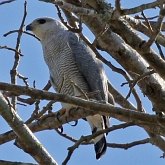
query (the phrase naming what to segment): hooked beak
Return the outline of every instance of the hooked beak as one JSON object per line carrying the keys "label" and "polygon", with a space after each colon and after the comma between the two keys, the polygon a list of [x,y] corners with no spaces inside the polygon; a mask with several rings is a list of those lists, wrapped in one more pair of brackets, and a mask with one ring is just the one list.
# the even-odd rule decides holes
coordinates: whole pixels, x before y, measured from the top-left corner
{"label": "hooked beak", "polygon": [[26,26],[26,31],[29,31],[27,30],[32,31],[32,29],[33,29],[31,24],[30,24]]}

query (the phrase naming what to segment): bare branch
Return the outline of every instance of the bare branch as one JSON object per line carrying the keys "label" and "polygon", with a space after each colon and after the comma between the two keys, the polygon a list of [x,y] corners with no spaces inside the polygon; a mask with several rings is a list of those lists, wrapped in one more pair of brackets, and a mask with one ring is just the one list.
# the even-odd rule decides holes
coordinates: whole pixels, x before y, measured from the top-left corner
{"label": "bare branch", "polygon": [[[125,42],[138,52],[140,56],[145,59],[150,66],[161,76],[161,78],[165,79],[165,61],[161,59],[159,55],[154,51],[151,49],[146,49],[142,48],[142,45],[145,44],[145,41],[140,38],[128,24],[124,20],[120,20],[116,22],[115,23],[115,30],[121,37],[125,39]],[[122,33],[122,31],[118,29],[119,24],[122,28],[125,32],[126,33]],[[114,26],[113,24],[112,26]]]}
{"label": "bare branch", "polygon": [[67,10],[68,11],[72,12],[79,15],[89,15],[94,16],[96,15],[96,11],[94,11],[94,10],[81,7],[78,7],[72,4],[59,0],[38,0],[41,1],[54,4],[57,5],[63,9]]}
{"label": "bare branch", "polygon": [[[90,141],[95,137],[98,136],[101,134],[110,132],[120,129],[124,129],[131,126],[135,126],[134,125],[133,123],[122,123],[124,124],[114,125],[112,127],[105,129],[101,131],[98,131],[97,134],[88,135],[91,137],[87,139],[89,140],[88,141],[84,140],[81,144],[82,145],[94,144]],[[75,143],[79,140],[72,138],[74,137],[71,137],[66,134],[62,132],[57,129],[56,128],[56,132],[61,136]],[[85,135],[84,137],[86,137]]]}
{"label": "bare branch", "polygon": [[[156,73],[154,72],[156,71],[152,70],[148,72],[147,72],[142,75],[138,76],[135,80],[133,80],[130,86],[130,88],[129,92],[126,97],[126,100],[129,96],[130,97],[131,92],[134,87],[138,82],[142,80],[146,77],[150,75]],[[129,84],[130,84],[130,83],[129,82]]]}
{"label": "bare branch", "polygon": [[157,22],[156,28],[152,31],[152,35],[148,41],[144,44],[144,48],[147,48],[148,49],[156,39],[161,30],[162,24],[164,17],[165,13],[164,15],[165,9],[163,6],[165,5],[162,5],[161,8]]}
{"label": "bare branch", "polygon": [[21,29],[17,30],[13,30],[8,32],[3,35],[5,37],[6,37],[11,34],[16,33],[20,33],[20,31],[25,34],[29,35],[35,38],[39,41],[40,41],[40,39],[34,35],[30,33],[23,30],[24,29]]}
{"label": "bare branch", "polygon": [[[75,139],[72,137],[62,132],[57,129],[55,129],[58,134],[68,140],[69,140],[73,142],[77,142],[77,139]],[[86,145],[91,143],[84,143],[83,141],[82,145]]]}
{"label": "bare branch", "polygon": [[161,5],[165,3],[165,0],[156,0],[156,1],[149,3],[144,4],[130,9],[125,9],[122,11],[123,15],[128,15],[138,13],[143,11],[147,9],[158,7],[160,5]]}
{"label": "bare branch", "polygon": [[16,0],[2,0],[4,1],[0,2],[0,6],[1,5],[8,3],[14,2]]}
{"label": "bare branch", "polygon": [[3,165],[38,165],[36,164],[30,163],[18,162],[14,162],[2,160],[0,160],[0,164]]}
{"label": "bare branch", "polygon": [[150,138],[146,138],[146,139],[136,141],[129,143],[123,144],[111,143],[107,143],[107,146],[111,148],[119,148],[127,150],[128,149],[138,145],[150,143],[151,142]]}
{"label": "bare branch", "polygon": [[22,120],[14,110],[14,109],[8,106],[6,101],[2,95],[0,95],[0,113],[2,116],[4,118],[14,131],[20,140],[22,145],[23,149],[31,155],[38,163],[43,164],[48,164],[57,165],[57,164],[38,140],[32,133],[29,129],[23,122]]}
{"label": "bare branch", "polygon": [[119,129],[124,128],[135,125],[132,123],[123,123],[125,124],[115,125],[113,126],[104,130],[97,131],[97,132],[91,135],[85,136],[81,136],[81,138],[77,141],[76,141],[74,145],[68,148],[68,152],[67,156],[63,162],[62,165],[66,165],[70,159],[72,155],[76,148],[80,147],[78,146],[81,145],[83,142],[88,143],[89,143],[95,138],[101,134],[110,132],[111,131]]}
{"label": "bare branch", "polygon": [[148,133],[151,138],[150,143],[151,141],[151,144],[155,145],[164,152],[165,152],[165,137],[164,139],[165,135],[164,137],[157,134],[151,133],[151,132],[147,130]]}
{"label": "bare branch", "polygon": [[[34,102],[37,100],[33,98],[34,97],[26,99],[20,97],[16,98],[18,99],[18,101],[31,105],[35,103]],[[51,87],[50,79],[42,90],[44,90],[48,91]]]}
{"label": "bare branch", "polygon": [[26,122],[26,124],[28,124],[35,120],[37,120],[42,116],[48,111],[52,110],[52,106],[55,102],[56,101],[51,101],[44,107],[43,108],[39,113],[38,110],[39,109],[34,110],[31,116]]}
{"label": "bare branch", "polygon": [[13,51],[21,56],[23,56],[23,54],[22,54],[15,49],[11,48],[7,46],[0,46],[0,49],[5,49]]}
{"label": "bare branch", "polygon": [[19,73],[16,75],[21,79],[23,80],[24,84],[28,87],[29,87],[28,80],[27,82],[28,78],[26,77],[25,77]]}
{"label": "bare branch", "polygon": [[[57,5],[55,5],[57,9],[58,13],[57,13],[61,21],[68,29],[69,30],[75,33],[80,33],[82,30],[82,24],[80,20],[79,23],[80,21],[79,28],[75,28],[75,26],[73,27],[69,26],[67,22],[66,22],[62,16],[60,9]],[[75,23],[74,25],[76,25]],[[65,11],[66,11],[66,10],[65,9]],[[68,11],[67,12],[68,14]],[[73,24],[73,23],[72,22],[72,24]]]}
{"label": "bare branch", "polygon": [[162,59],[165,60],[165,57],[161,47],[157,41],[155,41],[155,43],[159,51],[159,53]]}
{"label": "bare branch", "polygon": [[[17,84],[17,69],[19,64],[20,58],[20,54],[16,52],[21,52],[20,47],[20,45],[22,34],[23,29],[25,20],[27,13],[27,3],[25,0],[24,7],[24,13],[21,24],[19,30],[18,36],[17,37],[17,41],[15,49],[16,51],[15,56],[15,60],[12,68],[10,72],[11,78],[11,83],[13,84]],[[11,103],[12,103],[14,109],[16,109],[16,105],[17,99],[16,97],[12,97]]]}
{"label": "bare branch", "polygon": [[[63,119],[63,121],[60,119],[61,122],[60,125],[56,123],[56,126],[60,126],[64,123],[66,123],[70,121],[73,121],[73,116],[75,116],[74,121],[80,118],[83,118],[89,115],[99,114],[107,116],[111,116],[120,120],[127,122],[133,120],[137,125],[149,128],[151,132],[154,131],[154,132],[158,131],[158,134],[165,135],[165,129],[163,125],[164,125],[165,119],[157,117],[158,116],[146,114],[134,111],[132,111],[129,109],[122,108],[113,106],[114,105],[97,103],[96,102],[84,100],[77,97],[73,97],[61,94],[57,94],[50,92],[39,90],[33,88],[29,88],[21,86],[16,85],[12,85],[4,83],[0,83],[0,89],[2,90],[11,91],[19,96],[20,94],[32,96],[36,98],[41,99],[52,100],[57,101],[74,104],[75,105],[89,109],[87,110],[89,111],[81,110],[82,109],[78,110],[76,108],[76,112],[77,116],[74,114],[71,115],[71,118]],[[155,127],[157,127],[157,130],[155,130]],[[48,128],[47,125],[46,128]],[[92,110],[94,109],[95,111]],[[53,126],[55,125],[54,123]]]}
{"label": "bare branch", "polygon": [[118,90],[114,88],[111,84],[112,83],[108,83],[108,87],[109,91],[113,96],[115,101],[115,103],[117,103],[121,106],[128,109],[136,110],[135,106],[127,100],[126,100],[124,96],[117,91]]}
{"label": "bare branch", "polygon": [[[124,17],[131,26],[132,28],[136,29],[136,30],[141,32],[149,37],[151,37],[152,34],[151,33],[148,27],[146,22],[142,21],[144,22],[140,21],[136,16],[137,19],[136,19],[132,17],[127,15],[127,16]],[[156,39],[156,43],[157,42],[163,46],[165,46],[165,38],[163,34],[161,33],[159,33]],[[155,29],[156,27],[156,22],[150,21],[149,22],[152,27],[152,29]]]}

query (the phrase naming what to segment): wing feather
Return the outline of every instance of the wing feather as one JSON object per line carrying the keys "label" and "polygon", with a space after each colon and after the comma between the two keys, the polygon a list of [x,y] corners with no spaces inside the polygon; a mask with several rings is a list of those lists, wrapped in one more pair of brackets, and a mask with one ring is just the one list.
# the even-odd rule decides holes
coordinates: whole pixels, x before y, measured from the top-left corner
{"label": "wing feather", "polygon": [[71,49],[77,65],[79,69],[79,70],[87,81],[88,84],[92,92],[97,91],[99,91],[100,95],[98,95],[97,99],[99,100],[103,100],[108,101],[108,94],[107,79],[104,71],[102,62],[96,58],[94,52],[75,34],[71,32],[69,32],[68,35],[68,42],[69,46]]}

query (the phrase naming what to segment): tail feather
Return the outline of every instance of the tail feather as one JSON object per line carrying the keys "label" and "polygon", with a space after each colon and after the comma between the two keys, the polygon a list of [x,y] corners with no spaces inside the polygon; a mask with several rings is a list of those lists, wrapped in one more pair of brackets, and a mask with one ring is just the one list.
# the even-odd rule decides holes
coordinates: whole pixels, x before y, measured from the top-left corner
{"label": "tail feather", "polygon": [[[93,115],[95,116],[89,116],[86,118],[90,125],[92,132],[92,134],[96,133],[97,131],[102,130],[109,127],[109,119],[106,117],[98,115]],[[96,159],[100,159],[102,155],[106,152],[107,147],[106,140],[106,134],[100,134],[100,135],[96,137],[93,139],[94,143],[94,147],[96,155]]]}
{"label": "tail feather", "polygon": [[94,144],[95,151],[96,155],[96,159],[100,159],[102,155],[106,152],[107,147],[106,140],[105,136],[103,136],[98,142]]}

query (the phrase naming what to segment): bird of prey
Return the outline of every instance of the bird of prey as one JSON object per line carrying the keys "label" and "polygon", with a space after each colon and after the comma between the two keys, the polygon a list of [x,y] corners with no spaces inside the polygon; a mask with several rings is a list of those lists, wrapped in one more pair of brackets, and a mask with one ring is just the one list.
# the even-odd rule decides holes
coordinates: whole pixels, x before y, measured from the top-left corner
{"label": "bird of prey", "polygon": [[[50,74],[50,78],[52,85],[57,92],[73,96],[78,96],[84,98],[84,95],[87,94],[97,92],[90,97],[93,100],[108,102],[108,95],[107,78],[104,71],[102,63],[96,58],[94,53],[79,37],[79,36],[72,32],[67,30],[67,28],[60,22],[51,18],[44,17],[36,19],[30,24],[26,26],[26,30],[32,31],[40,40],[43,49],[44,59],[49,69]],[[109,127],[109,118],[104,116],[97,115],[85,117],[91,128],[93,133],[106,128]],[[105,152],[107,147],[106,142],[106,134],[102,134],[94,138],[94,146],[96,154],[96,159],[99,159]],[[73,105],[64,103],[61,103],[63,108],[67,110],[73,108]]]}

